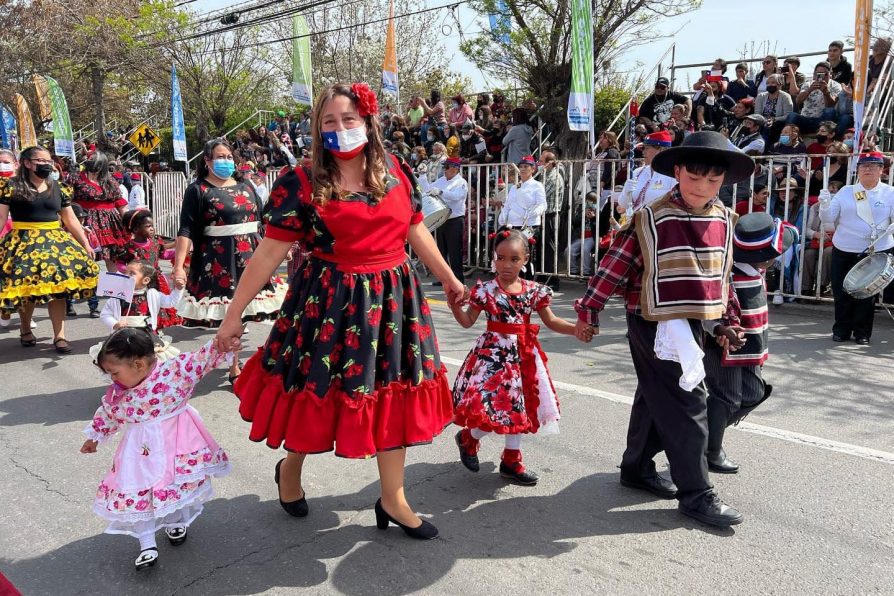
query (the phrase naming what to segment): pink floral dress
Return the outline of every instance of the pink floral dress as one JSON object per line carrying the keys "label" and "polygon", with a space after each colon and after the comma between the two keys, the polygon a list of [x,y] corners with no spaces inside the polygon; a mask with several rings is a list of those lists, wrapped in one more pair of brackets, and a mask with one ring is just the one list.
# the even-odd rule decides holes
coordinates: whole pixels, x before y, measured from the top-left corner
{"label": "pink floral dress", "polygon": [[111,471],[104,477],[96,493],[93,511],[110,523],[105,533],[137,536],[164,527],[187,526],[202,512],[202,503],[214,495],[209,479],[226,475],[231,467],[227,455],[209,433],[197,411],[188,404],[195,386],[209,371],[230,359],[229,355],[217,352],[209,342],[196,352],[182,353],[175,359],[159,362],[142,383],[128,390],[115,383],[107,391],[91,422],[84,431],[88,438],[104,443],[121,429],[123,435],[115,454]]}
{"label": "pink floral dress", "polygon": [[530,323],[531,314],[549,306],[552,292],[548,287],[529,280],[521,280],[522,292],[508,294],[495,279],[484,283],[479,280],[471,292],[470,306],[484,312],[487,322],[487,329],[478,339],[474,348],[470,351],[457,375],[453,389],[454,409],[454,422],[461,426],[501,434],[557,432],[559,416],[559,406],[555,390],[546,367],[547,358],[537,339],[539,326]]}

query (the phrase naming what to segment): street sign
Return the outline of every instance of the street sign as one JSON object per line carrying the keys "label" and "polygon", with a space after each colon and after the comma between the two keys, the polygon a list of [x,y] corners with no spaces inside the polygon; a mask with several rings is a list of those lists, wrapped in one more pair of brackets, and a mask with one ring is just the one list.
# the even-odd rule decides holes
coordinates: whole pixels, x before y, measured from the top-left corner
{"label": "street sign", "polygon": [[161,139],[145,122],[129,135],[128,140],[144,155],[149,155],[159,144]]}

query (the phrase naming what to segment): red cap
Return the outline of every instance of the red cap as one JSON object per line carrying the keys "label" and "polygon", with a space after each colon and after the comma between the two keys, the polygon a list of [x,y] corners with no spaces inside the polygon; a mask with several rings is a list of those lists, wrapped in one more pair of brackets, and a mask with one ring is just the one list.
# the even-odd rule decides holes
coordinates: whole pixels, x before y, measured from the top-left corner
{"label": "red cap", "polygon": [[462,164],[461,160],[458,158],[453,157],[447,158],[444,162],[444,167],[452,167],[457,169],[461,168]]}
{"label": "red cap", "polygon": [[522,157],[519,161],[517,165],[528,165],[536,168],[537,162],[533,156],[528,155]]}
{"label": "red cap", "polygon": [[130,176],[131,180],[141,180],[142,177],[140,173],[136,172],[132,172]]}
{"label": "red cap", "polygon": [[673,142],[673,137],[670,132],[666,130],[662,130],[654,133],[648,134],[643,140],[643,144],[647,145],[665,147],[671,147]]}
{"label": "red cap", "polygon": [[115,172],[111,175],[117,180],[123,180],[123,174],[120,172]]}

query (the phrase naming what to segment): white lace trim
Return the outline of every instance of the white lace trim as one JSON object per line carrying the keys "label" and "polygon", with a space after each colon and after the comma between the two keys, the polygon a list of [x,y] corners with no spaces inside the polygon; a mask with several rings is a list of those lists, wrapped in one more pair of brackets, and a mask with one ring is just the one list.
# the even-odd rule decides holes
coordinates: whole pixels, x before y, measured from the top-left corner
{"label": "white lace trim", "polygon": [[679,382],[680,387],[687,391],[691,391],[705,379],[705,371],[703,361],[704,353],[695,341],[687,319],[674,319],[658,323],[654,347],[656,358],[677,362],[681,364],[682,372]]}
{"label": "white lace trim", "polygon": [[100,516],[111,521],[104,532],[108,534],[120,534],[138,537],[148,532],[153,532],[163,528],[187,527],[203,512],[203,503],[213,497],[215,493],[209,482],[194,494],[188,503],[175,510],[168,513],[162,517],[146,520],[139,520],[133,521],[122,519],[110,519],[98,512]]}
{"label": "white lace trim", "polygon": [[[204,470],[198,479],[205,478],[206,482],[201,486],[186,494],[181,498],[167,502],[162,505],[146,511],[114,512],[107,509],[101,504],[107,501],[94,502],[93,511],[100,517],[110,522],[109,528],[115,527],[117,531],[107,533],[127,533],[130,526],[141,522],[156,521],[160,523],[174,523],[165,521],[165,519],[177,512],[196,503],[202,503],[214,495],[209,472],[213,467]],[[222,471],[212,473],[217,477],[224,476],[230,472],[230,462],[223,462],[220,467]],[[177,480],[194,477],[196,474],[178,476]]]}
{"label": "white lace trim", "polygon": [[539,404],[537,414],[540,427],[537,434],[559,434],[559,429],[558,422],[560,418],[559,407],[557,398],[551,386],[549,378],[549,374],[541,358],[539,352],[535,351],[534,355],[536,365],[539,396]]}
{"label": "white lace trim", "polygon": [[[197,300],[186,292],[176,308],[179,315],[184,318],[197,321],[209,320],[216,321],[222,321],[225,317],[230,301],[227,297],[213,297]],[[259,315],[274,315],[279,312],[288,290],[288,285],[280,280],[274,280],[274,291],[263,291],[256,296],[243,311],[243,317],[253,317]]]}

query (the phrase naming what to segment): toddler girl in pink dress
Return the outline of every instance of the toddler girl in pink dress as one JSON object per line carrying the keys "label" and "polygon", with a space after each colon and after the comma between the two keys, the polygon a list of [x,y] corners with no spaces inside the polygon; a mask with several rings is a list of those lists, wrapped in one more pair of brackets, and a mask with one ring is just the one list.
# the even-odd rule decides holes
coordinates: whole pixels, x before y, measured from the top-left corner
{"label": "toddler girl in pink dress", "polygon": [[188,402],[197,383],[212,369],[229,361],[230,356],[216,351],[210,342],[197,351],[162,362],[156,358],[153,338],[146,329],[125,327],[113,332],[97,354],[96,363],[113,380],[85,433],[88,439],[81,448],[81,453],[95,453],[99,443],[104,443],[121,429],[122,437],[114,456],[112,468],[99,485],[94,502],[93,511],[110,523],[105,533],[130,535],[139,539],[141,552],[135,561],[137,570],[153,565],[158,557],[155,533],[163,528],[172,545],[182,544],[186,538],[187,527],[202,511],[204,501],[213,496],[210,479],[228,474],[230,466],[227,455],[208,432],[199,414]]}

